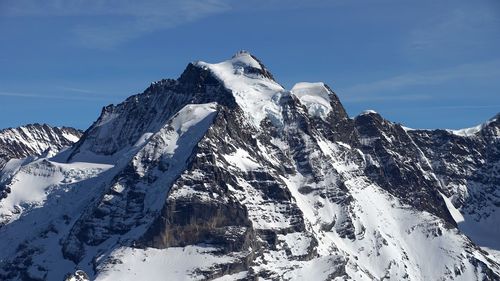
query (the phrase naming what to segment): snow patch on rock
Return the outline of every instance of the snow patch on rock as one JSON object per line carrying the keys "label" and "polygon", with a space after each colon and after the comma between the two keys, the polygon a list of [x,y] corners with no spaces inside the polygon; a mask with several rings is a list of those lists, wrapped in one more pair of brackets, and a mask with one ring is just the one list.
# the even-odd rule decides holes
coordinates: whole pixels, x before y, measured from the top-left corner
{"label": "snow patch on rock", "polygon": [[324,83],[320,82],[314,83],[302,82],[294,85],[292,89],[291,88],[291,93],[297,97],[303,105],[307,108],[309,115],[325,119],[332,110],[330,95],[332,94],[328,88],[326,87]]}
{"label": "snow patch on rock", "polygon": [[229,155],[225,155],[224,158],[231,164],[236,167],[237,167],[243,171],[249,171],[254,170],[260,167],[260,165],[250,156],[248,152],[240,148],[238,148],[235,152]]}

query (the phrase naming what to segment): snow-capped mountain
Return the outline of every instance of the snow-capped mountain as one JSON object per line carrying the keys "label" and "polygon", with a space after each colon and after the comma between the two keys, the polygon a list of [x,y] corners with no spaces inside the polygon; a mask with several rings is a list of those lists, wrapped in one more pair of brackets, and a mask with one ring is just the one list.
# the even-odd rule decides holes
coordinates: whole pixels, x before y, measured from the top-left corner
{"label": "snow-capped mountain", "polygon": [[65,146],[70,146],[78,140],[82,134],[80,131],[69,127],[54,127],[44,124],[28,124],[28,125],[15,128],[9,128],[0,131],[0,170],[10,159],[20,159],[31,156],[40,156],[49,153],[56,153]]}
{"label": "snow-capped mountain", "polygon": [[200,62],[191,63],[177,80],[162,80],[152,84],[144,93],[132,96],[120,104],[105,107],[97,120],[70,149],[23,164],[5,184],[11,192],[0,201],[0,279],[5,280],[61,280],[66,276],[73,280],[132,280],[425,280],[500,280],[499,206],[500,128],[498,116],[476,128],[460,130],[413,130],[391,122],[374,112],[368,111],[352,119],[347,114],[336,94],[324,83],[298,83],[290,90],[284,89],[258,59],[246,52],[240,52],[229,60],[215,64]]}
{"label": "snow-capped mountain", "polygon": [[[42,158],[53,156],[63,149],[73,145],[81,136],[82,132],[76,129],[68,127],[54,127],[44,124],[29,124],[16,128],[9,128],[0,131],[0,198],[6,198],[10,190],[8,183],[21,166],[41,157]],[[26,192],[30,192],[28,188]]]}

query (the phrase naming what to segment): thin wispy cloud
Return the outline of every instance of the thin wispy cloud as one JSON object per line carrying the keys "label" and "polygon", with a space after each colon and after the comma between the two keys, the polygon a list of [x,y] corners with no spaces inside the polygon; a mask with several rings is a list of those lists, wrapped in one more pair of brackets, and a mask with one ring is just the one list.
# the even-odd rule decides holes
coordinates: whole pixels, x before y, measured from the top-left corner
{"label": "thin wispy cloud", "polygon": [[409,33],[410,35],[408,43],[410,50],[418,51],[435,50],[445,50],[448,52],[454,52],[474,48],[474,49],[483,47],[488,44],[490,37],[496,35],[500,26],[500,15],[495,7],[476,5],[467,9],[463,7],[449,10],[438,17],[423,21],[421,26],[417,27]]}
{"label": "thin wispy cloud", "polygon": [[499,109],[500,108],[500,104],[495,104],[491,105],[457,105],[437,106],[428,106],[424,108],[435,109],[448,109],[452,110],[461,109],[488,109],[495,108]]}
{"label": "thin wispy cloud", "polygon": [[432,98],[433,97],[429,95],[412,94],[408,95],[375,95],[365,96],[363,95],[359,96],[354,96],[352,95],[341,98],[343,102],[350,103],[378,102],[387,101],[410,101],[427,100]]}
{"label": "thin wispy cloud", "polygon": [[189,23],[201,20],[207,17],[235,10],[275,10],[281,12],[288,10],[301,9],[308,7],[318,7],[331,6],[340,1],[332,1],[314,0],[308,1],[290,0],[284,5],[283,1],[275,0],[258,0],[249,2],[229,0],[149,0],[145,1],[125,0],[104,0],[96,1],[74,0],[0,0],[0,16],[21,17],[73,17],[73,24],[69,27],[74,41],[79,45],[94,49],[112,49],[125,43],[154,32],[171,29]]}
{"label": "thin wispy cloud", "polygon": [[[225,0],[190,0],[176,1],[170,0],[136,1],[128,0],[124,1],[112,0],[93,1],[73,0],[60,1],[56,0],[39,1],[35,0],[17,0],[15,1],[4,1],[0,3],[3,15],[8,16],[65,16],[80,17],[77,24],[71,28],[77,43],[90,48],[99,48],[103,49],[115,47],[123,43],[150,33],[171,28],[201,19],[205,17],[226,11],[231,8]],[[106,19],[113,16],[113,20]]]}
{"label": "thin wispy cloud", "polygon": [[78,88],[62,86],[58,86],[57,89],[64,91],[74,92],[78,93],[87,94],[96,94],[98,93],[92,90]]}
{"label": "thin wispy cloud", "polygon": [[108,101],[109,99],[110,98],[98,97],[93,97],[74,95],[71,96],[67,95],[61,96],[63,95],[50,95],[38,94],[28,93],[8,92],[0,92],[0,96],[8,97],[25,98],[43,99],[64,100],[86,101]]}
{"label": "thin wispy cloud", "polygon": [[[497,79],[500,75],[500,60],[496,60],[487,62],[468,64],[463,64],[458,66],[447,68],[416,73],[410,73],[398,75],[381,80],[363,83],[339,90],[346,98],[347,101],[358,102],[382,100],[392,100],[397,99],[402,100],[423,99],[431,97],[424,95],[404,95],[401,90],[414,86],[431,85],[436,85],[454,80],[463,79]],[[379,95],[384,94],[384,96]]]}
{"label": "thin wispy cloud", "polygon": [[463,112],[463,110],[475,110],[496,109],[500,108],[500,104],[494,104],[490,105],[444,105],[432,106],[434,105],[405,106],[387,109],[386,112],[405,112],[412,111],[433,110],[447,110],[456,112],[457,110]]}

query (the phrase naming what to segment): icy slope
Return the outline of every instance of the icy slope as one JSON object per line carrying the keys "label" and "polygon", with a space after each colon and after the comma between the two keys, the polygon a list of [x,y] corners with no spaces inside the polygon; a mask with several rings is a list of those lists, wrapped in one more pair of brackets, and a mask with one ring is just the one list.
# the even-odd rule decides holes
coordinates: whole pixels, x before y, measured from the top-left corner
{"label": "icy slope", "polygon": [[2,280],[28,280],[32,279],[53,280],[60,280],[68,272],[67,267],[73,268],[72,263],[64,259],[59,245],[61,236],[68,231],[73,221],[77,218],[100,191],[109,179],[110,165],[87,163],[73,163],[69,164],[53,162],[46,159],[41,159],[23,166],[8,185],[12,191],[6,199],[0,202],[0,229],[1,243],[0,259],[2,264],[0,268],[0,275]]}
{"label": "icy slope", "polygon": [[262,120],[267,117],[276,125],[282,125],[282,119],[278,102],[279,98],[285,91],[283,87],[273,80],[273,78],[261,63],[255,57],[244,51],[237,54],[230,60],[215,64],[211,64],[203,62],[197,62],[196,65],[209,70],[223,83],[226,88],[230,90],[239,106],[246,114],[245,116],[256,126],[259,126]]}
{"label": "icy slope", "polygon": [[92,177],[104,170],[109,169],[109,166],[90,163],[75,163],[67,164],[51,162],[45,159],[41,159],[21,167],[11,180],[7,187],[10,191],[6,197],[0,201],[0,224],[5,224],[22,216],[23,212],[43,205],[49,195],[60,187],[70,185],[83,180],[88,177]]}

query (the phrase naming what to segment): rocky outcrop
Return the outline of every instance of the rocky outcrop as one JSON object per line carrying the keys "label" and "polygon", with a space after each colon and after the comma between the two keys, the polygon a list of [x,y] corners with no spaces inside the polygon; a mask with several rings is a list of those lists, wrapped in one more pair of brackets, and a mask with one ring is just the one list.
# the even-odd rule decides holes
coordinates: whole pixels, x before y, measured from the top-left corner
{"label": "rocky outcrop", "polygon": [[369,112],[358,116],[354,119],[357,131],[360,136],[360,147],[364,153],[367,160],[365,170],[367,176],[400,199],[419,210],[432,213],[448,222],[451,228],[456,225],[440,193],[440,184],[438,180],[433,174],[433,168],[419,147],[400,125],[392,123],[384,119],[377,113]]}

